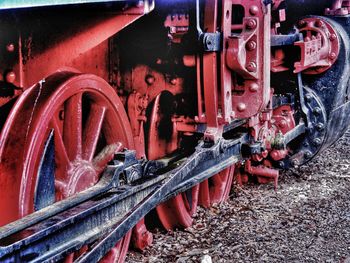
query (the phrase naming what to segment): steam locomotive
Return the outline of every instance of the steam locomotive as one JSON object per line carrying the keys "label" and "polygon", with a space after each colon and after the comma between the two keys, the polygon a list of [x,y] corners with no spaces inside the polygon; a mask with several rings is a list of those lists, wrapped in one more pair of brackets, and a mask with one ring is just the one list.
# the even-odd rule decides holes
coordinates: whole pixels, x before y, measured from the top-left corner
{"label": "steam locomotive", "polygon": [[0,262],[123,262],[130,243],[141,250],[152,242],[152,235],[147,229],[147,222],[158,221],[166,229],[189,227],[198,205],[205,207],[227,200],[233,182],[244,184],[250,180],[273,184],[277,189],[280,171],[305,164],[343,135],[350,123],[350,67],[350,1],[340,0],[141,0],[54,0],[1,0],[0,5],[0,128]]}

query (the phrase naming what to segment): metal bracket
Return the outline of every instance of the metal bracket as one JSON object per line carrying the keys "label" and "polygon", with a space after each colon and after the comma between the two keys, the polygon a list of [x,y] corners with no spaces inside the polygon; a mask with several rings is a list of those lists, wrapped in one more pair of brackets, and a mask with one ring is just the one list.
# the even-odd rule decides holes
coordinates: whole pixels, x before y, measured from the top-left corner
{"label": "metal bracket", "polygon": [[203,50],[207,52],[216,52],[221,50],[221,34],[220,32],[217,32],[213,33],[203,33],[201,36],[203,46]]}

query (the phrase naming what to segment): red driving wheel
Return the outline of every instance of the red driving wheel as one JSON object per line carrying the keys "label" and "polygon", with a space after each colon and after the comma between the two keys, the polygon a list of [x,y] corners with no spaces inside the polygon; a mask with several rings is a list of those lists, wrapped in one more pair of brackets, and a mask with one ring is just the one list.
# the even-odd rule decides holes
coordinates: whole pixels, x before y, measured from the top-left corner
{"label": "red driving wheel", "polygon": [[226,201],[229,196],[233,181],[235,165],[229,167],[217,174],[207,180],[203,181],[200,185],[199,196],[199,204],[205,207],[209,207],[215,203],[220,203]]}
{"label": "red driving wheel", "polygon": [[[121,102],[113,89],[102,79],[94,75],[65,72],[59,72],[25,91],[17,100],[2,130],[0,141],[0,210],[5,212],[0,219],[1,226],[53,203],[96,184],[104,168],[113,157],[115,152],[125,147],[134,148],[128,119]],[[128,249],[131,231],[104,258],[110,262],[123,262]],[[66,261],[71,261],[75,255],[69,255]]]}

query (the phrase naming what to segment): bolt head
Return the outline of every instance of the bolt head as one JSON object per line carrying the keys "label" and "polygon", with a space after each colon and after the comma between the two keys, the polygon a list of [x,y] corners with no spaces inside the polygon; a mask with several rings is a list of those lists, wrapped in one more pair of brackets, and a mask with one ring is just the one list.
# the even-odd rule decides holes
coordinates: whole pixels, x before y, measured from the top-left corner
{"label": "bolt head", "polygon": [[321,145],[322,142],[320,138],[315,138],[313,141],[314,145],[318,146]]}
{"label": "bolt head", "polygon": [[238,111],[241,112],[245,111],[247,107],[245,103],[238,103],[237,108]]}
{"label": "bolt head", "polygon": [[322,123],[318,123],[316,124],[316,128],[318,131],[322,131],[324,128],[324,124]]}
{"label": "bolt head", "polygon": [[8,83],[14,83],[16,79],[16,75],[15,72],[11,71],[7,73],[5,78]]}
{"label": "bolt head", "polygon": [[306,151],[304,154],[304,156],[306,159],[310,159],[312,157],[312,153],[310,151]]}
{"label": "bolt head", "polygon": [[246,45],[246,49],[249,51],[252,51],[256,49],[257,45],[257,43],[255,41],[251,40],[249,41],[248,41]]}
{"label": "bolt head", "polygon": [[256,5],[252,5],[249,9],[250,14],[253,15],[257,15],[259,11],[259,9]]}
{"label": "bolt head", "polygon": [[9,52],[14,52],[15,50],[15,45],[13,43],[9,43],[8,45],[7,43],[6,50]]}
{"label": "bolt head", "polygon": [[247,22],[246,27],[249,29],[255,29],[257,27],[257,23],[255,19],[249,19]]}
{"label": "bolt head", "polygon": [[255,62],[249,62],[247,66],[246,65],[246,69],[250,72],[256,72],[257,68],[257,66]]}

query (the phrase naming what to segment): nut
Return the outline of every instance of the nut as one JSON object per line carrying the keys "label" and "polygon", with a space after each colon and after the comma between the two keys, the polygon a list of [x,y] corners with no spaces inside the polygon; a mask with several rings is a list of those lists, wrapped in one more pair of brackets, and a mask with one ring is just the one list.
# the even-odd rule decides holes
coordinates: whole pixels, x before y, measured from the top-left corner
{"label": "nut", "polygon": [[257,66],[255,62],[249,62],[247,66],[246,65],[246,69],[250,72],[256,72],[257,68]]}
{"label": "nut", "polygon": [[257,27],[257,23],[255,19],[249,19],[246,24],[247,28],[250,29],[255,29]]}
{"label": "nut", "polygon": [[246,45],[246,49],[249,51],[252,51],[256,49],[257,45],[257,43],[255,41],[251,40],[249,41],[248,41]]}
{"label": "nut", "polygon": [[6,72],[6,76],[5,78],[8,83],[14,83],[16,79],[16,75],[15,72],[11,71],[10,70],[7,74]]}

